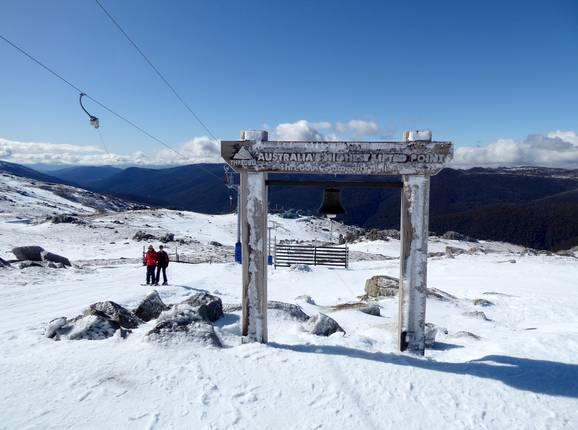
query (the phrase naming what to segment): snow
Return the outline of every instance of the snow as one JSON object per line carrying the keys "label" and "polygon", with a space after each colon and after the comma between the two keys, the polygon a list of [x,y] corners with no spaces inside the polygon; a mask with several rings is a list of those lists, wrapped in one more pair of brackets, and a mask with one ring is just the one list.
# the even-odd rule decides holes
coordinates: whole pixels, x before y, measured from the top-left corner
{"label": "snow", "polygon": [[[11,428],[156,429],[187,428],[226,429],[287,428],[295,429],[480,428],[574,429],[578,427],[578,265],[575,257],[522,255],[520,247],[500,243],[482,242],[491,253],[428,258],[428,285],[459,297],[454,303],[428,299],[426,320],[449,330],[423,358],[396,353],[397,298],[380,299],[381,318],[352,309],[336,310],[335,304],[357,302],[367,279],[377,274],[399,276],[399,240],[354,243],[350,248],[392,258],[352,262],[350,270],[315,267],[309,272],[269,268],[268,299],[300,304],[309,316],[322,312],[336,320],[345,331],[326,338],[310,335],[302,324],[276,311],[268,311],[269,344],[240,343],[240,312],[229,313],[216,323],[216,331],[225,346],[222,350],[190,342],[163,345],[146,339],[145,335],[155,324],[154,319],[135,330],[124,340],[118,335],[99,341],[50,340],[43,335],[51,319],[77,316],[91,303],[110,299],[131,309],[151,290],[141,285],[145,269],[137,262],[118,258],[139,258],[143,243],[130,239],[138,229],[153,233],[170,232],[199,241],[182,247],[212,252],[206,244],[212,239],[231,247],[237,238],[234,215],[214,216],[164,210],[149,210],[87,215],[88,225],[38,223],[22,224],[9,223],[28,210],[16,205],[0,217],[0,257],[11,259],[10,248],[18,244],[35,244],[70,258],[77,266],[70,269],[4,269],[0,293],[0,428]],[[202,289],[220,296],[224,303],[239,304],[241,299],[241,267],[235,263],[205,264],[170,264],[168,287],[157,287],[164,303],[178,303]],[[277,237],[328,240],[327,220],[273,218],[278,224]],[[478,244],[431,238],[429,252],[443,251],[447,245],[467,249]],[[465,316],[464,312],[483,311],[492,322]],[[476,298],[488,299],[495,305],[482,308],[471,303]],[[480,340],[456,335],[466,330],[479,336]],[[311,296],[314,304],[295,299],[303,294]]]}

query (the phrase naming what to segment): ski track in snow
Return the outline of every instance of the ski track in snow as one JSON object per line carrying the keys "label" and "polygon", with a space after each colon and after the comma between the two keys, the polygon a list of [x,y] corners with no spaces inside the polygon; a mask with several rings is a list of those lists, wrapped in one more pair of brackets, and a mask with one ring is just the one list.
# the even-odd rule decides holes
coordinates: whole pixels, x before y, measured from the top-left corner
{"label": "ski track in snow", "polygon": [[[149,290],[141,285],[145,269],[137,263],[107,264],[106,259],[139,258],[143,243],[131,240],[137,230],[188,236],[200,242],[183,246],[191,252],[211,252],[207,242],[216,240],[230,247],[235,241],[236,228],[234,215],[214,216],[164,210],[91,215],[87,218],[92,226],[33,222],[26,224],[8,222],[30,214],[11,210],[0,214],[0,256],[9,259],[11,246],[37,244],[84,264],[68,270],[25,269],[2,270],[4,282],[0,286],[0,428],[13,429],[144,429],[246,429],[269,428],[308,429],[573,429],[578,428],[578,260],[570,257],[520,256],[521,247],[506,244],[484,243],[493,253],[429,259],[427,284],[458,296],[456,303],[428,299],[427,320],[450,330],[423,359],[395,352],[396,297],[379,301],[382,317],[369,316],[354,309],[333,311],[334,304],[358,301],[366,279],[376,274],[399,275],[398,259],[353,262],[350,270],[315,267],[311,272],[295,272],[287,269],[269,270],[269,299],[298,303],[309,315],[322,311],[337,320],[347,333],[324,338],[308,334],[301,324],[276,311],[269,311],[269,345],[240,343],[239,312],[225,315],[215,327],[226,348],[217,349],[186,342],[166,345],[146,341],[144,335],[155,323],[145,323],[124,340],[117,336],[101,341],[54,341],[43,336],[47,322],[59,316],[73,317],[93,302],[110,299],[132,309]],[[173,264],[169,266],[170,287],[157,287],[165,303],[178,303],[200,289],[216,293],[227,303],[240,303],[240,267],[235,264]],[[327,240],[326,221],[289,220],[271,217],[280,224],[276,237]],[[398,240],[357,243],[351,249],[393,257],[399,256]],[[467,249],[473,244],[432,238],[429,251],[443,251],[447,244]],[[483,321],[462,314],[481,310],[493,321]],[[484,298],[495,304],[489,307],[474,306],[471,299]],[[312,295],[316,305],[295,301],[297,295]],[[467,330],[482,337],[479,341],[454,335]],[[50,194],[42,194],[43,201],[50,200]]]}

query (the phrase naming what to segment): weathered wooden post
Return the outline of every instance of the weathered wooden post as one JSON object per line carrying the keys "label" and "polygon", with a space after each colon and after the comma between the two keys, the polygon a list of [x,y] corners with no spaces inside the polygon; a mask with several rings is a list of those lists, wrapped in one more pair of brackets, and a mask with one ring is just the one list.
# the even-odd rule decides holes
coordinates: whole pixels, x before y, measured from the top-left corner
{"label": "weathered wooden post", "polygon": [[[267,343],[267,247],[267,198],[266,173],[240,171],[240,202],[242,249],[242,329],[243,341]],[[252,131],[241,131],[241,141],[253,140],[257,143],[268,140],[268,133],[264,131]]]}
{"label": "weathered wooden post", "polygon": [[[398,332],[399,347],[400,351],[408,351],[416,354],[423,355],[425,350],[425,322],[427,287],[427,268],[429,209],[429,192],[430,180],[427,174],[419,175],[402,175],[403,185],[401,200],[401,232],[399,303]],[[414,141],[431,141],[431,132],[404,132],[404,141],[408,143]]]}

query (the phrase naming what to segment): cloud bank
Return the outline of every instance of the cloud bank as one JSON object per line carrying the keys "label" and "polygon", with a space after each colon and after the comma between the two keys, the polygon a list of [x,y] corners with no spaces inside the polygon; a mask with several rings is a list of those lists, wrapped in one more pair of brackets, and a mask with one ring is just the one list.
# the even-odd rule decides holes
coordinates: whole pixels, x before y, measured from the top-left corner
{"label": "cloud bank", "polygon": [[578,135],[572,131],[562,131],[558,130],[545,135],[533,134],[522,140],[500,139],[485,146],[463,146],[456,149],[452,165],[459,167],[484,166],[492,167],[503,166],[542,166],[572,168],[578,168]]}

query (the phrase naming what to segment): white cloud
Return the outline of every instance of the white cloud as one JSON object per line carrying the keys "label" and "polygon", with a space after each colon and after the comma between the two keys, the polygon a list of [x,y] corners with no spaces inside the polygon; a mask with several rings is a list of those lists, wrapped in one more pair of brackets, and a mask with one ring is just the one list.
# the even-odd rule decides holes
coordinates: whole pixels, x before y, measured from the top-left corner
{"label": "white cloud", "polygon": [[520,141],[509,139],[500,139],[495,142],[485,146],[471,147],[460,147],[456,149],[453,164],[457,166],[515,166],[530,165],[574,168],[578,168],[578,137],[574,131],[556,131],[546,135],[530,135],[525,139]]}
{"label": "white cloud", "polygon": [[305,120],[300,120],[293,123],[285,123],[279,124],[276,128],[276,135],[279,140],[296,141],[322,141],[326,140],[325,136],[318,131],[314,126],[314,123],[311,123]]}
{"label": "white cloud", "polygon": [[379,124],[374,121],[356,120],[351,120],[346,123],[336,122],[335,129],[339,132],[344,133],[351,132],[355,136],[372,136],[377,135],[381,133],[381,128]]}
{"label": "white cloud", "polygon": [[129,154],[122,154],[110,153],[98,147],[86,145],[60,144],[41,142],[22,142],[4,139],[0,138],[0,159],[11,162],[21,164],[77,165],[156,165],[185,164],[205,162],[220,162],[218,143],[204,136],[194,138],[175,149],[185,157],[183,157],[168,149],[163,149],[151,155],[139,151]]}

